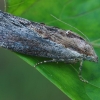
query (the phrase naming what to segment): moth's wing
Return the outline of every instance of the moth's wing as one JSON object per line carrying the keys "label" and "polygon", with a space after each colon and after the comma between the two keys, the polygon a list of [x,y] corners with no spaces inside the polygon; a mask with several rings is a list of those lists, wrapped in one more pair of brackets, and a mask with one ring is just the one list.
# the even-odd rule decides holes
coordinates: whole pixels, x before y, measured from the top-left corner
{"label": "moth's wing", "polygon": [[[52,41],[45,39],[44,39],[41,37],[37,35],[38,34],[33,32],[35,31],[30,31],[29,29],[25,29],[21,28],[21,29],[15,27],[16,26],[10,26],[12,27],[11,28],[6,27],[6,29],[5,29],[1,32],[0,30],[0,46],[11,50],[16,52],[28,55],[33,56],[45,57],[55,59],[66,61],[69,59],[71,59],[71,60],[77,56],[75,55],[79,56],[81,55],[77,53],[77,55],[75,52],[75,54],[70,50],[66,48],[62,45],[56,43]],[[14,28],[12,28],[13,27],[17,28],[14,31]],[[2,27],[0,24],[0,28]]]}
{"label": "moth's wing", "polygon": [[[62,42],[61,45],[58,41],[57,43],[58,40],[59,39],[57,38],[61,39],[60,41],[64,40],[59,36],[61,35],[57,35],[57,32],[56,35],[55,35],[51,33],[50,33],[52,29],[48,29],[48,33],[46,34],[48,34],[53,38],[52,39],[48,39],[43,38],[40,34],[37,33],[40,33],[32,28],[32,30],[31,27],[33,27],[33,26],[30,21],[27,20],[22,18],[16,17],[6,13],[4,13],[0,11],[0,46],[11,50],[17,52],[33,56],[47,57],[49,58],[61,60],[66,61],[70,59],[73,60],[79,57],[81,57],[83,56],[79,54],[81,53],[75,52],[72,50],[64,46]],[[54,37],[55,39],[56,37],[57,41],[56,41],[51,40],[54,39]],[[39,28],[41,27],[36,27]],[[29,25],[30,27],[28,27]],[[53,31],[55,31],[54,29]]]}

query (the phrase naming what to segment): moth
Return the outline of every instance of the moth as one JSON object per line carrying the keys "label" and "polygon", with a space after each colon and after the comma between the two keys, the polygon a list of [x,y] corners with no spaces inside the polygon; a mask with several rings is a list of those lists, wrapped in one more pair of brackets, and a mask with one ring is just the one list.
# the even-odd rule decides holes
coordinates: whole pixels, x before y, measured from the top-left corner
{"label": "moth", "polygon": [[[12,51],[28,55],[32,56],[36,56],[50,58],[52,59],[48,61],[43,61],[46,62],[59,62],[72,63],[70,64],[80,62],[79,73],[80,80],[86,82],[88,81],[84,80],[82,76],[81,77],[82,63],[85,60],[96,62],[98,61],[98,58],[91,44],[89,43],[83,38],[74,32],[73,32],[69,30],[63,30],[55,27],[44,25],[46,24],[41,23],[33,22],[26,19],[14,16],[5,12],[0,11],[0,46],[4,48],[12,50]],[[39,62],[38,64],[40,64]]]}

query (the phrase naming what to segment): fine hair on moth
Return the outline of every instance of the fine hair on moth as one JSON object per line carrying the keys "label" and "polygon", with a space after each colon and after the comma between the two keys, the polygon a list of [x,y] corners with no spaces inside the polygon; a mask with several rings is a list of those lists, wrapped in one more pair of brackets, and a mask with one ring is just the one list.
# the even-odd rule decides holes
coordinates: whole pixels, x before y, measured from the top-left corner
{"label": "fine hair on moth", "polygon": [[50,62],[60,62],[71,63],[71,64],[75,63],[80,62],[79,73],[79,77],[81,81],[88,82],[82,77],[81,73],[82,69],[82,64],[84,60],[92,61],[93,62],[97,62],[98,60],[98,58],[91,44],[82,37],[74,32],[69,30],[63,30],[52,26],[48,26],[44,24],[36,22],[30,21],[26,19],[19,17],[14,16],[5,12],[0,11],[0,45],[1,47],[9,49],[16,52],[32,56],[36,56],[40,57],[51,58],[51,60],[40,62],[34,65],[34,67],[38,65],[38,64]]}

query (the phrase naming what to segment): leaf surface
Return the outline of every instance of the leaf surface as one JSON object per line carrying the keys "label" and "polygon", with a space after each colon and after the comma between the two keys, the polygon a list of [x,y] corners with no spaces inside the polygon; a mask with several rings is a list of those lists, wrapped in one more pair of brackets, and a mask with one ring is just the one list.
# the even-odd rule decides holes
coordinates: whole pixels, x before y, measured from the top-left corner
{"label": "leaf surface", "polygon": [[[80,32],[79,32],[73,28],[62,23],[58,21],[51,16],[51,14],[55,16],[61,20],[65,22],[66,22],[82,31],[89,39],[91,41],[98,39],[99,39],[100,35],[99,31],[100,29],[100,22],[99,24],[100,16],[100,0],[23,0],[25,1],[19,0],[6,0],[7,8],[7,12],[11,13],[11,14],[25,18],[32,21],[41,22],[45,23],[48,25],[54,26],[67,30],[72,30],[80,34]],[[82,73],[83,77],[89,81],[89,83],[87,84],[79,80],[77,71],[75,71],[75,69],[78,70],[79,66],[79,62],[78,64],[71,64],[73,65],[62,63],[47,63],[36,66],[38,67],[35,68],[49,80],[54,84],[70,98],[73,100],[100,100],[100,95],[99,97],[100,91],[100,67],[99,69],[100,62],[96,63],[84,61]],[[45,61],[43,60],[47,60],[46,58],[34,57],[30,57],[25,55],[19,54],[18,55],[29,64],[32,66],[38,62]],[[100,52],[99,47],[97,48],[95,48],[95,50],[99,58]]]}

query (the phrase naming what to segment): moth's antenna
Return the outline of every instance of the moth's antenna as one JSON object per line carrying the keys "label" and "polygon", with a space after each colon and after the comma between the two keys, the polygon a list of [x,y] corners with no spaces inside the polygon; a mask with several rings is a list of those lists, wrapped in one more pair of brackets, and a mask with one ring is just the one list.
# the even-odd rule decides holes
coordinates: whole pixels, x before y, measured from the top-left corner
{"label": "moth's antenna", "polygon": [[[14,7],[22,4],[26,2],[24,1],[21,2],[10,6],[7,7]],[[5,3],[5,0],[4,1]]]}
{"label": "moth's antenna", "polygon": [[4,10],[6,13],[6,0],[4,0]]}
{"label": "moth's antenna", "polygon": [[81,31],[75,27],[59,19],[51,14],[52,17],[61,22],[73,28],[78,31],[89,41],[90,41],[86,35]]}
{"label": "moth's antenna", "polygon": [[99,41],[100,43],[100,38],[98,39],[91,42],[91,43],[93,46],[100,47]]}
{"label": "moth's antenna", "polygon": [[91,43],[99,42],[100,41],[100,37],[99,39],[92,41]]}

